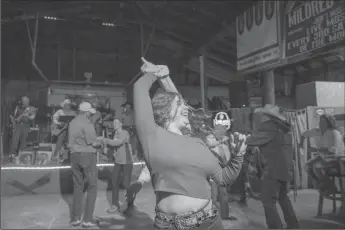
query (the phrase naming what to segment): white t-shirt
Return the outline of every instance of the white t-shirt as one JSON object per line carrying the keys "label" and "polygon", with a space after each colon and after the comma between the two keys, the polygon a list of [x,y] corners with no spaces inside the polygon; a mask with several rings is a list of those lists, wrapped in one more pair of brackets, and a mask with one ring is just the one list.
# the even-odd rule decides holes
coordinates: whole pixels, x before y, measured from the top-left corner
{"label": "white t-shirt", "polygon": [[338,130],[327,130],[326,132],[322,133],[320,129],[315,129],[308,131],[304,134],[302,134],[306,137],[312,137],[315,141],[316,146],[319,148],[325,148],[334,153],[338,156],[342,156],[345,155],[345,146],[342,135],[341,134]]}

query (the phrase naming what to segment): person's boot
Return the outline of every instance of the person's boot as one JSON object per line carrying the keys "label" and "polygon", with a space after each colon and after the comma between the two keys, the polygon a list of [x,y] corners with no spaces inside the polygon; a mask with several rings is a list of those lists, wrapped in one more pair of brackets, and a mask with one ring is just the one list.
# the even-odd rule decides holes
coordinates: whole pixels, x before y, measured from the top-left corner
{"label": "person's boot", "polygon": [[134,203],[128,203],[126,210],[124,210],[124,214],[128,216],[131,216],[135,210],[135,208]]}

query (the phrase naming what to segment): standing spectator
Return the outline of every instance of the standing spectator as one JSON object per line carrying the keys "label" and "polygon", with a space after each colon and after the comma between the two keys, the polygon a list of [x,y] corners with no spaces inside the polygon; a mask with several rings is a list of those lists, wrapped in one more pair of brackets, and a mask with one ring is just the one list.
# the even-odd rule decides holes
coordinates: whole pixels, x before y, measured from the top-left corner
{"label": "standing spectator", "polygon": [[[93,215],[97,193],[97,181],[98,177],[96,149],[94,148],[97,138],[94,125],[92,122],[92,115],[96,113],[96,111],[89,102],[82,102],[79,106],[79,114],[70,123],[68,131],[68,142],[71,154],[71,164],[73,176],[74,191],[73,196],[72,216],[71,225],[74,226],[78,226],[82,224],[83,227],[96,227],[97,223],[93,219]],[[87,189],[87,196],[84,211],[83,221],[81,221],[83,202],[83,191],[86,183],[88,184]]]}
{"label": "standing spectator", "polygon": [[102,136],[102,128],[103,124],[102,115],[100,111],[100,107],[101,107],[100,103],[97,101],[92,104],[93,107],[95,108],[96,112],[92,117],[92,121],[95,127],[95,129],[97,136]]}
{"label": "standing spectator", "polygon": [[288,229],[298,229],[299,225],[293,206],[287,194],[289,181],[293,178],[290,174],[293,164],[293,159],[290,153],[285,150],[285,135],[290,131],[290,125],[284,115],[280,112],[280,108],[274,105],[267,104],[262,108],[255,109],[255,113],[261,116],[261,121],[256,131],[247,140],[248,146],[256,146],[260,148],[260,153],[263,160],[263,172],[261,178],[261,200],[263,204],[266,220],[267,227],[270,229],[282,229],[283,225],[276,206],[277,201],[278,201],[283,212],[285,221]]}
{"label": "standing spectator", "polygon": [[[121,175],[123,175],[123,185],[126,190],[130,189],[131,183],[131,178],[133,167],[133,158],[132,153],[131,146],[129,142],[130,137],[127,130],[123,129],[123,125],[119,119],[114,119],[114,125],[115,133],[113,139],[108,139],[101,137],[97,138],[103,141],[104,145],[108,145],[108,146],[112,147],[113,151],[114,165],[112,175],[112,206],[106,212],[113,213],[118,212],[120,209],[119,201],[120,179]],[[128,207],[129,209],[133,208],[134,204],[134,199],[133,202],[128,202]]]}

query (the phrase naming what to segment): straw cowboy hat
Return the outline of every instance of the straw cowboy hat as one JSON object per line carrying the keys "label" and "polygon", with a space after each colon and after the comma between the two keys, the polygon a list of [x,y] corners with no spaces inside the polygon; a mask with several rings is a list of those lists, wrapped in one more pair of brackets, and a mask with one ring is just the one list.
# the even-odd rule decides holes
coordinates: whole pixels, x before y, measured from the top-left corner
{"label": "straw cowboy hat", "polygon": [[64,101],[60,103],[60,105],[62,108],[66,105],[67,105],[71,104],[71,100],[69,99],[65,99]]}
{"label": "straw cowboy hat", "polygon": [[287,118],[280,112],[280,108],[278,106],[270,104],[266,104],[264,107],[255,109],[254,112],[254,113],[259,114],[265,114],[270,116],[275,117],[283,121],[287,121]]}

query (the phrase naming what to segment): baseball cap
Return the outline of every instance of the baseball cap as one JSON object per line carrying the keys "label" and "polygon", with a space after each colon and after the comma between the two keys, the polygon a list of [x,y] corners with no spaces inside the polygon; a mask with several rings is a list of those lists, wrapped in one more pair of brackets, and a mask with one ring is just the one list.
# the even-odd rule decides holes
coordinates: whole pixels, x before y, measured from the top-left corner
{"label": "baseball cap", "polygon": [[80,103],[79,107],[79,111],[88,112],[92,113],[90,114],[95,114],[96,112],[96,111],[89,102],[83,102],[81,103]]}

